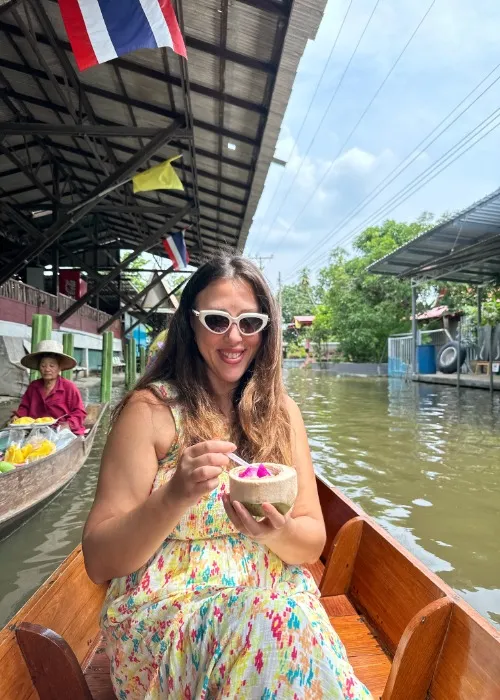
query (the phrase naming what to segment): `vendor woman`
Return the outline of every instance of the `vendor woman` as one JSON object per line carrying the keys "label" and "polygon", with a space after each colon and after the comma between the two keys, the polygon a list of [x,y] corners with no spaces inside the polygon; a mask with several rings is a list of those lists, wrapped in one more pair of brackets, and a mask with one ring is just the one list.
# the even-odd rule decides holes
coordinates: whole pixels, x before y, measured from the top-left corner
{"label": "vendor woman", "polygon": [[77,363],[73,357],[64,353],[62,345],[56,341],[44,340],[38,344],[36,351],[25,356],[21,360],[21,364],[26,368],[39,371],[42,378],[32,381],[26,391],[17,410],[14,415],[20,417],[28,416],[32,418],[50,417],[61,420],[60,424],[66,424],[74,434],[82,436],[85,432],[84,423],[86,412],[79,390],[73,382],[60,376],[61,371],[73,369]]}

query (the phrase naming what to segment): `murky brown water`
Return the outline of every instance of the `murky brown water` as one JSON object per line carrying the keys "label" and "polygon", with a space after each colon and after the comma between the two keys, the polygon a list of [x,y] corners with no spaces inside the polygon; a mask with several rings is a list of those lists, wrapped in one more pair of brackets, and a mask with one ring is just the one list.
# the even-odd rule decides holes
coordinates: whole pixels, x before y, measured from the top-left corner
{"label": "murky brown water", "polygon": [[[302,408],[317,470],[356,501],[385,527],[406,547],[459,592],[478,610],[496,624],[500,624],[500,548],[496,532],[500,519],[500,395],[477,390],[462,390],[459,399],[455,388],[371,379],[336,378],[321,372],[290,370],[285,374],[289,391]],[[100,452],[105,438],[105,426],[101,426],[90,459],[62,494],[0,545],[0,625],[8,619],[78,543],[96,484]],[[97,400],[96,388],[89,391],[86,400]],[[6,404],[0,407],[0,419],[8,412]]]}
{"label": "murky brown water", "polygon": [[461,390],[460,397],[453,387],[371,379],[337,378],[319,372],[290,370],[287,379],[289,390],[301,407],[307,427],[316,470],[358,503],[410,551],[454,588],[483,615],[500,626],[500,545],[497,533],[500,521],[500,395],[473,389]]}

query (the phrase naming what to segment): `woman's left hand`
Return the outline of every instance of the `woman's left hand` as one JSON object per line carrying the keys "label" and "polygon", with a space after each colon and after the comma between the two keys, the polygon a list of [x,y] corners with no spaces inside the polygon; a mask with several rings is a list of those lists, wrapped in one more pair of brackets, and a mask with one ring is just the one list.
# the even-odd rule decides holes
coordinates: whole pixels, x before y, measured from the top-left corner
{"label": "woman's left hand", "polygon": [[282,515],[274,506],[269,503],[261,504],[266,515],[262,520],[256,521],[243,505],[237,501],[231,502],[227,493],[223,497],[224,507],[229,518],[233,524],[239,531],[255,541],[268,541],[272,539],[282,531],[290,520],[290,510],[286,515]]}

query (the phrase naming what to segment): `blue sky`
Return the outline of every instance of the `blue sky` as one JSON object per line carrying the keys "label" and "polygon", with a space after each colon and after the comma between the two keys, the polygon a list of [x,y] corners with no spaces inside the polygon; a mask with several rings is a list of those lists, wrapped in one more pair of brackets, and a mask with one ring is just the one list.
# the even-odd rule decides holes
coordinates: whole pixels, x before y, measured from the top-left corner
{"label": "blue sky", "polygon": [[[289,163],[286,169],[272,164],[248,239],[245,254],[274,255],[264,271],[274,285],[280,272],[287,282],[300,264],[310,264],[313,270],[328,259],[328,252],[366,219],[369,226],[387,218],[412,221],[425,210],[437,214],[459,210],[499,187],[500,128],[493,131],[405,202],[391,207],[382,216],[375,211],[499,107],[500,80],[433,144],[420,150],[416,161],[349,223],[333,234],[314,256],[308,257],[315,244],[337,227],[346,217],[453,109],[500,61],[500,4],[491,0],[437,0],[373,105],[344,147],[344,142],[425,13],[432,0],[381,0],[338,92],[311,147],[310,143],[376,1],[354,0],[338,42],[314,100],[310,102],[350,0],[329,0],[316,40],[310,41],[302,58],[275,154]],[[500,76],[500,67],[481,88]],[[500,123],[500,112],[490,125]],[[300,135],[301,123],[310,109]],[[466,104],[479,95],[479,89]]]}

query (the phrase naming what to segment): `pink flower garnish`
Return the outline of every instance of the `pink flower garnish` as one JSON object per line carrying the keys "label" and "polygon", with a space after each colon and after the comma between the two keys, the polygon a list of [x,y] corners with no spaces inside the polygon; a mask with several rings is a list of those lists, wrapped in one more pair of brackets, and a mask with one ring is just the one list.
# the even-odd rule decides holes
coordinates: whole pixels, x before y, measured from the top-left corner
{"label": "pink flower garnish", "polygon": [[257,475],[259,478],[271,476],[271,475],[267,468],[262,464],[260,464],[257,470]]}
{"label": "pink flower garnish", "polygon": [[261,463],[258,467],[252,466],[247,467],[244,471],[240,472],[239,477],[242,478],[254,478],[256,477],[261,478],[271,476],[271,474],[267,468]]}
{"label": "pink flower garnish", "polygon": [[249,466],[251,467],[247,467],[244,471],[239,474],[240,478],[253,478],[257,476],[258,469],[255,467]]}

